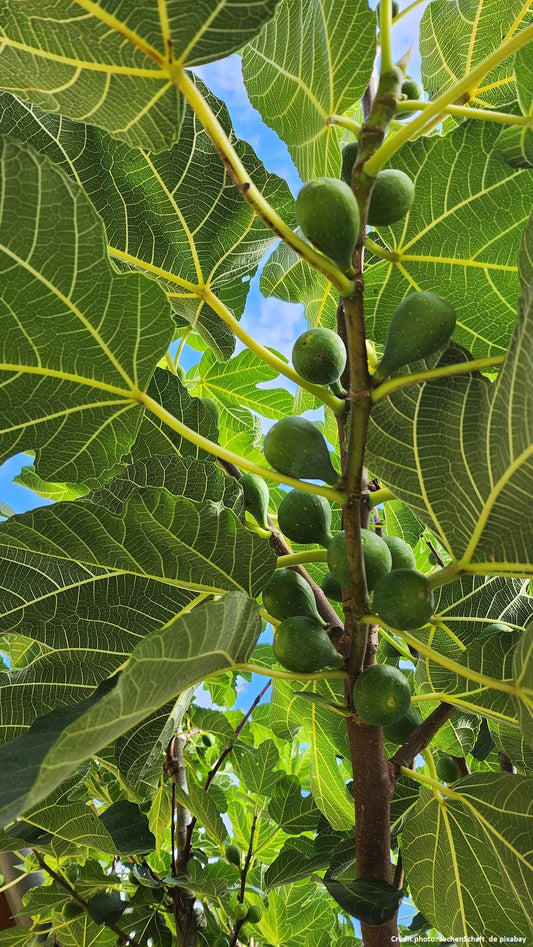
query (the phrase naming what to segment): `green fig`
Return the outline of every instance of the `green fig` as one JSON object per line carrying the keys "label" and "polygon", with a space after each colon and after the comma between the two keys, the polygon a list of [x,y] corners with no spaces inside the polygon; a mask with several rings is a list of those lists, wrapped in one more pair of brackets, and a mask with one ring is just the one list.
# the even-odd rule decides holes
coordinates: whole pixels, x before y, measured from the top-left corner
{"label": "green fig", "polygon": [[299,417],[286,417],[274,424],[265,436],[263,449],[266,460],[276,470],[293,478],[322,480],[329,484],[335,484],[340,477],[333,467],[325,439],[316,426],[306,419]]}
{"label": "green fig", "polygon": [[397,536],[392,536],[384,535],[382,538],[387,545],[391,553],[392,561],[391,571],[402,568],[416,569],[416,560],[411,548],[404,540]]}
{"label": "green fig", "polygon": [[332,260],[344,272],[353,273],[352,256],[359,235],[360,219],[357,201],[351,188],[342,181],[334,178],[324,177],[306,182],[298,193],[295,209],[297,220],[303,232],[313,245]]}
{"label": "green fig", "polygon": [[304,615],[321,623],[323,622],[318,612],[314,595],[308,582],[298,573],[290,569],[278,569],[274,574],[262,592],[263,603],[266,610],[272,617],[281,621],[287,618],[297,615]]}
{"label": "green fig", "polygon": [[218,428],[220,420],[220,408],[218,404],[215,400],[207,396],[200,399],[204,406],[209,412]]}
{"label": "green fig", "polygon": [[[419,101],[423,100],[424,91],[421,85],[413,79],[405,79],[401,87],[401,92],[406,99],[412,101]],[[414,113],[413,109],[408,111],[397,112],[396,119],[403,120]]]}
{"label": "green fig", "polygon": [[[390,550],[382,538],[370,530],[362,528],[361,533],[367,587],[370,592],[381,577],[390,572],[392,561]],[[335,535],[328,546],[327,560],[330,571],[340,584],[348,588],[350,582],[345,532],[341,531]]]}
{"label": "green fig", "polygon": [[332,516],[330,506],[326,498],[319,495],[294,489],[287,492],[283,497],[278,510],[278,524],[280,529],[288,539],[298,543],[307,544],[317,543],[324,546],[328,545],[332,538],[331,528]]}
{"label": "green fig", "polygon": [[239,847],[235,843],[231,843],[225,847],[225,857],[228,862],[239,868],[241,864],[241,853]]}
{"label": "green fig", "polygon": [[239,483],[243,491],[245,507],[246,511],[250,513],[262,528],[268,529],[268,521],[267,521],[270,496],[268,487],[265,481],[259,476],[249,471],[240,478]]}
{"label": "green fig", "polygon": [[508,633],[512,633],[512,628],[508,625],[500,622],[496,622],[487,625],[483,625],[479,634],[477,638],[486,637],[495,634]]}
{"label": "green fig", "polygon": [[315,384],[330,385],[338,381],[345,367],[347,354],[344,343],[338,334],[327,328],[318,327],[306,331],[297,338],[292,350],[292,363],[297,372],[306,380]]}
{"label": "green fig", "polygon": [[343,599],[342,586],[334,577],[331,572],[327,572],[321,583],[322,590],[328,599],[342,604]]}
{"label": "green fig", "polygon": [[372,725],[381,726],[392,724],[404,717],[409,709],[411,702],[411,692],[409,684],[404,674],[398,669],[389,665],[380,664],[366,667],[358,676],[353,687],[353,700],[358,714],[366,722]]}
{"label": "green fig", "polygon": [[414,201],[414,186],[412,180],[402,171],[395,169],[386,169],[378,173],[371,194],[368,212],[367,223],[371,226],[388,226],[401,220],[409,211]]}
{"label": "green fig", "polygon": [[277,661],[285,668],[296,673],[312,673],[327,667],[339,667],[342,662],[342,658],[336,650],[321,623],[306,616],[295,616],[284,620],[274,631],[273,651]]}
{"label": "green fig", "polygon": [[408,738],[414,729],[422,723],[422,717],[416,705],[411,704],[405,715],[395,722],[384,726],[383,731],[384,739],[392,743],[399,745],[403,744]]}
{"label": "green fig", "polygon": [[82,905],[78,902],[74,900],[70,900],[64,905],[62,909],[62,913],[64,920],[68,922],[84,914],[84,909]]}
{"label": "green fig", "polygon": [[251,905],[246,916],[246,923],[255,924],[259,923],[262,919],[263,913],[262,909],[260,905]]}
{"label": "green fig", "polygon": [[414,630],[424,626],[428,623],[433,613],[434,602],[433,593],[428,584],[427,577],[416,571],[408,569],[399,569],[383,576],[375,586],[373,598],[373,609],[380,617],[385,625],[405,631]]}
{"label": "green fig", "polygon": [[[400,10],[400,5],[398,0],[392,0],[392,16],[393,18],[397,16]],[[380,12],[380,3],[377,4],[376,11],[379,20]]]}
{"label": "green fig", "polygon": [[456,322],[456,312],[450,303],[433,292],[420,290],[405,297],[395,310],[390,321],[383,355],[373,376],[375,381],[380,381],[402,366],[428,357],[446,344],[452,336]]}
{"label": "green fig", "polygon": [[352,141],[344,146],[341,153],[341,163],[340,178],[345,184],[351,188],[352,174],[353,165],[354,165],[357,159],[358,151],[358,141]]}
{"label": "green fig", "polygon": [[451,783],[459,779],[459,775],[451,756],[444,754],[438,757],[436,764],[436,773],[440,780],[447,783]]}
{"label": "green fig", "polygon": [[234,919],[237,921],[244,921],[248,913],[248,909],[247,906],[241,903],[237,903],[234,910]]}

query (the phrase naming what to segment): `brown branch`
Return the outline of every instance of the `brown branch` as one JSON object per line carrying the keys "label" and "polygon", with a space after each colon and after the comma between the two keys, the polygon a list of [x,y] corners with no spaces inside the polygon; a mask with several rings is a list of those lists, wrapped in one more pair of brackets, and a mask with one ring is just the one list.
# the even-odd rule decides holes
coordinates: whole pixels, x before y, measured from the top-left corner
{"label": "brown branch", "polygon": [[[251,863],[253,851],[253,846],[257,821],[257,814],[254,814],[252,822],[248,847],[243,867],[241,870],[240,889],[237,898],[238,902],[243,904],[246,887],[246,877]],[[230,947],[236,947],[240,931],[245,922],[244,918],[236,921],[234,928],[233,935],[230,943]]]}
{"label": "brown branch", "polygon": [[[48,865],[45,860],[37,850],[32,849],[32,852],[43,871],[48,872],[46,873],[69,894],[69,897],[79,903],[87,914],[89,911],[88,904],[64,878]],[[138,941],[126,932],[122,930],[114,924],[105,923],[105,926],[114,932],[120,940],[122,945],[129,945],[129,947],[141,947]]]}
{"label": "brown branch", "polygon": [[[195,895],[193,891],[183,886],[175,886],[171,890],[174,906],[174,915],[178,947],[197,947],[197,924],[194,908]],[[191,856],[189,826],[192,819],[186,807],[178,803],[175,809],[176,815],[174,843],[177,847],[177,859],[172,855],[175,876],[185,875],[188,862]],[[170,742],[167,752],[164,769],[176,786],[187,792],[188,788],[184,751],[187,737],[179,733]],[[172,798],[175,799],[175,791]]]}
{"label": "brown branch", "polygon": [[399,767],[410,768],[417,754],[427,747],[437,732],[454,713],[455,709],[452,705],[442,702],[426,719],[413,730],[406,741],[396,752],[389,762],[395,770],[395,780],[400,776]]}

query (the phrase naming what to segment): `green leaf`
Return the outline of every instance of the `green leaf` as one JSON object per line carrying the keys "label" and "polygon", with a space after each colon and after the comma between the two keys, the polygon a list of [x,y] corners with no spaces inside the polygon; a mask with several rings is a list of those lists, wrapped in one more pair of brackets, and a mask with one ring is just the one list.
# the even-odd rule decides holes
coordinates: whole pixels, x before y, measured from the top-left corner
{"label": "green leaf", "polygon": [[244,508],[242,492],[235,479],[224,474],[212,459],[200,460],[189,456],[179,457],[175,456],[153,456],[123,468],[121,474],[104,486],[92,492],[89,498],[91,502],[101,504],[112,512],[118,513],[122,511],[126,498],[138,487],[162,487],[174,496],[184,496],[197,501],[206,500],[221,501],[225,507],[233,510],[240,519]]}
{"label": "green leaf", "polygon": [[243,71],[248,93],[252,103],[260,112],[264,121],[287,143],[290,153],[304,181],[319,176],[339,177],[340,163],[339,134],[326,123],[330,114],[352,114],[367,85],[375,52],[375,14],[367,8],[366,0],[354,0],[349,5],[342,0],[286,0],[278,6],[275,16],[243,51]]}
{"label": "green leaf", "polygon": [[210,0],[200,7],[192,0],[186,0],[175,7],[160,9],[147,0],[122,8],[105,0],[81,6],[74,0],[67,0],[58,13],[56,0],[30,0],[15,9],[4,0],[1,10],[3,56],[0,71],[0,84],[20,93],[48,110],[57,111],[81,122],[90,116],[93,123],[136,146],[158,151],[177,138],[182,120],[183,104],[177,88],[180,70],[175,67],[195,66],[215,60],[237,50],[259,31],[263,23],[273,15],[277,0],[250,0],[245,9],[234,0]]}
{"label": "green leaf", "polygon": [[150,808],[148,815],[149,827],[155,838],[155,845],[156,851],[161,851],[171,824],[172,814],[172,797],[169,783],[160,781],[160,784],[152,798]]}
{"label": "green leaf", "polygon": [[[148,394],[179,421],[192,430],[216,443],[217,437],[217,429],[211,414],[197,397],[192,399],[187,389],[177,377],[162,369],[156,369],[148,390]],[[136,440],[131,449],[130,459],[136,462],[159,455],[177,455],[205,460],[211,457],[207,452],[173,430],[156,416],[146,412],[140,425]]]}
{"label": "green leaf", "polygon": [[[169,308],[159,287],[139,274],[118,274],[108,261],[102,223],[82,191],[46,159],[13,141],[0,140],[0,156],[3,166],[1,190],[3,212],[0,224],[0,272],[4,272],[4,288],[0,311],[3,329],[0,362],[2,385],[0,412],[5,421],[0,432],[0,456],[3,460],[22,450],[35,450],[37,473],[47,480],[82,481],[88,477],[101,477],[102,471],[118,462],[132,444],[143,413],[137,396],[147,388],[155,364],[170,342],[172,331]],[[17,406],[25,404],[22,418]]]}
{"label": "green leaf", "polygon": [[[476,372],[411,387],[396,393],[375,406],[370,419],[368,447],[368,463],[385,484],[427,524],[462,568],[484,574],[533,575],[533,558],[530,537],[533,530],[533,504],[526,505],[523,500],[533,492],[533,393],[530,367],[533,356],[533,294],[523,300],[508,354],[495,384]],[[465,353],[451,345],[441,360],[442,365],[464,361]],[[517,521],[508,517],[508,511],[518,504],[523,513]]]}
{"label": "green leaf", "polygon": [[256,750],[249,748],[242,748],[238,756],[238,769],[248,793],[271,797],[282,773],[277,767],[279,762],[279,753],[273,740],[264,740]]}
{"label": "green leaf", "polygon": [[211,352],[206,352],[197,368],[200,380],[193,390],[199,395],[211,397],[223,406],[230,405],[247,408],[269,418],[278,419],[293,413],[294,398],[287,390],[279,388],[258,388],[259,384],[268,383],[280,375],[250,350],[246,349],[224,364],[218,363]]}
{"label": "green leaf", "polygon": [[523,233],[518,255],[518,270],[520,282],[523,291],[527,291],[530,284],[533,283],[533,210],[529,216],[525,227]]}
{"label": "green leaf", "polygon": [[533,693],[533,662],[532,658],[533,638],[533,624],[530,624],[524,632],[514,652],[513,675],[515,682],[519,687],[529,690],[529,700],[513,698],[516,708],[521,731],[528,744],[533,748],[533,701],[531,697]]}
{"label": "green leaf", "polygon": [[326,877],[323,882],[330,894],[340,905],[347,912],[369,926],[381,926],[393,918],[403,897],[403,892],[384,881],[377,878],[365,878],[361,877],[348,883],[330,880]]}
{"label": "green leaf", "polygon": [[[525,9],[521,0],[508,0],[503,7],[499,0],[434,0],[427,8],[422,18],[420,29],[420,44],[423,84],[431,99],[435,98],[477,65],[498,47],[502,38],[515,31],[525,16]],[[514,87],[513,61],[509,58],[481,80],[478,86],[470,90],[470,97],[474,99],[473,105],[496,107],[515,98]]]}
{"label": "green leaf", "polygon": [[498,153],[511,167],[522,168],[533,168],[533,130],[529,127],[513,125],[504,129],[500,134],[495,143],[495,148]]}
{"label": "green leaf", "polygon": [[205,828],[208,834],[222,844],[229,834],[220,815],[218,807],[214,799],[201,787],[190,779],[186,792],[177,783],[175,789],[177,801],[191,812]]}
{"label": "green leaf", "polygon": [[122,900],[118,894],[112,893],[101,893],[96,895],[88,901],[88,911],[91,918],[96,924],[103,925],[107,925],[116,924],[120,919],[128,903]]}
{"label": "green leaf", "polygon": [[267,889],[271,889],[309,877],[313,872],[326,867],[328,863],[327,855],[315,853],[313,841],[303,835],[302,837],[290,838],[285,844],[278,855],[268,868],[265,874],[265,884]]}
{"label": "green leaf", "polygon": [[293,835],[298,835],[303,832],[314,831],[319,821],[320,813],[311,795],[301,795],[301,783],[296,775],[286,775],[277,781],[268,806],[268,813],[284,832]]}
{"label": "green leaf", "polygon": [[[229,358],[236,342],[232,332],[220,317],[220,308],[214,309],[205,294],[206,285],[223,307],[239,318],[243,312],[250,284],[247,279],[276,238],[235,187],[208,135],[190,107],[186,106],[179,142],[168,150],[156,155],[129,146],[93,127],[44,112],[37,106],[31,106],[6,93],[0,93],[0,130],[27,143],[48,156],[83,188],[104,221],[110,254],[119,267],[143,271],[161,282],[167,293],[180,327],[193,327],[220,360]],[[237,151],[251,179],[267,201],[291,225],[295,203],[284,180],[267,172],[249,144],[237,140],[225,105],[205,88],[199,79],[195,81]],[[191,197],[201,193],[201,201]]]}
{"label": "green leaf", "polygon": [[[75,846],[95,849],[107,852],[115,852],[113,841],[106,825],[84,801],[73,801],[70,797],[72,791],[80,781],[80,776],[76,775],[61,785],[38,806],[26,812],[25,822],[43,832],[50,833],[58,839],[72,843],[70,847],[75,850]],[[8,830],[18,836],[21,829],[21,823],[17,822]]]}
{"label": "green leaf", "polygon": [[216,601],[207,601],[146,638],[134,650],[113,691],[102,698],[97,691],[90,699],[71,708],[61,708],[44,717],[39,718],[27,734],[0,748],[0,760],[9,778],[0,797],[6,821],[10,821],[20,812],[43,798],[65,779],[79,763],[153,712],[168,699],[211,674],[247,662],[262,627],[257,604],[240,593],[231,593]]}
{"label": "green leaf", "polygon": [[406,877],[416,905],[436,928],[458,938],[478,935],[495,936],[528,936],[530,919],[533,915],[531,901],[532,884],[530,851],[532,782],[530,778],[504,773],[477,773],[460,780],[442,799],[425,787],[421,787],[419,803],[409,818],[403,833],[402,851]]}
{"label": "green leaf", "polygon": [[149,828],[148,818],[140,809],[138,804],[125,800],[114,803],[101,813],[100,819],[112,837],[116,851],[123,856],[141,852],[145,853],[155,849],[155,838]]}

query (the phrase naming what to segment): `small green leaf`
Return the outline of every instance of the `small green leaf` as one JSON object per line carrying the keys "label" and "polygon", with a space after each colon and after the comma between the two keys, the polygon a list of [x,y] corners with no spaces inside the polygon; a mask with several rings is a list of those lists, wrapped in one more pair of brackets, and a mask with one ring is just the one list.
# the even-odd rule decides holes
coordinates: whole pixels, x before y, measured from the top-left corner
{"label": "small green leaf", "polygon": [[354,881],[347,883],[329,880],[326,876],[324,883],[330,894],[340,905],[347,912],[369,926],[381,926],[393,918],[397,911],[403,896],[403,891],[396,888],[381,879],[361,877]]}

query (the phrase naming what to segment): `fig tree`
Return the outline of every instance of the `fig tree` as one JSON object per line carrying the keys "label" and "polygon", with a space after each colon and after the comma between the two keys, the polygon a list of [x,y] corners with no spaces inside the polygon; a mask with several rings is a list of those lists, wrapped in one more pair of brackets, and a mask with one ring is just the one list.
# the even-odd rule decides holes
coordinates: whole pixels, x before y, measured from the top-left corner
{"label": "fig tree", "polygon": [[293,488],[284,495],[278,510],[278,526],[287,538],[295,542],[306,544],[317,543],[326,547],[332,539],[331,526],[332,515],[330,505],[325,497],[298,490]]}
{"label": "fig tree", "polygon": [[265,457],[269,464],[280,473],[300,479],[322,480],[329,484],[338,482],[339,475],[333,467],[325,439],[319,430],[312,422],[300,417],[286,417],[274,424],[265,436],[263,448]]}
{"label": "fig tree", "polygon": [[342,181],[334,178],[323,177],[306,182],[298,193],[295,207],[296,217],[303,232],[313,245],[332,260],[344,272],[353,272],[352,257],[359,233],[360,223],[359,211],[356,199],[351,188]]}
{"label": "fig tree", "polygon": [[377,726],[388,725],[401,719],[407,712],[411,703],[411,692],[408,681],[402,672],[398,669],[389,665],[377,664],[366,668],[359,674],[353,687],[353,700],[358,714],[365,722]]}
{"label": "fig tree", "polygon": [[378,173],[371,194],[367,221],[370,226],[388,226],[401,220],[409,211],[414,201],[414,186],[412,180],[403,172],[397,169],[386,169]]}
{"label": "fig tree", "polygon": [[383,355],[373,376],[375,381],[380,381],[404,365],[430,356],[449,341],[455,328],[456,320],[456,312],[450,303],[433,292],[427,291],[419,291],[411,294],[404,298],[395,310],[389,324]]}
{"label": "fig tree", "polygon": [[296,616],[284,620],[274,631],[273,651],[277,661],[287,670],[297,673],[312,673],[327,667],[339,667],[342,662],[342,658],[336,650],[321,623],[306,616]]}
{"label": "fig tree", "polygon": [[330,385],[337,381],[345,368],[346,360],[346,350],[343,342],[337,333],[327,328],[318,327],[306,331],[297,338],[292,350],[292,363],[297,372],[306,380],[316,384],[325,385]]}
{"label": "fig tree", "polygon": [[322,623],[310,585],[300,574],[290,569],[278,569],[263,590],[262,595],[264,607],[272,617],[281,621],[296,615],[306,616],[318,622]]}
{"label": "fig tree", "polygon": [[402,568],[416,569],[416,560],[411,548],[401,537],[384,535],[383,540],[387,545],[391,553],[392,561],[391,571]]}
{"label": "fig tree", "polygon": [[334,577],[331,572],[327,572],[321,583],[322,590],[328,599],[340,603],[343,601],[342,586]]}
{"label": "fig tree", "polygon": [[358,145],[357,141],[352,141],[343,147],[341,154],[341,167],[340,176],[341,180],[351,188],[352,173],[353,165],[357,159],[358,151]]}
{"label": "fig tree", "polygon": [[[368,590],[372,590],[381,577],[391,571],[392,558],[389,548],[382,538],[370,530],[362,528],[361,533],[366,580]],[[328,567],[333,575],[342,586],[349,587],[350,581],[345,532],[341,531],[335,535],[328,546],[327,557]]]}
{"label": "fig tree", "polygon": [[398,569],[382,577],[375,586],[373,600],[373,609],[383,621],[385,625],[405,631],[417,629],[427,624],[433,614],[434,598],[426,576],[416,571],[408,569]]}
{"label": "fig tree", "polygon": [[270,496],[268,487],[264,479],[254,473],[248,472],[241,477],[239,482],[244,494],[245,509],[250,513],[261,527],[268,529],[268,523],[267,519]]}

